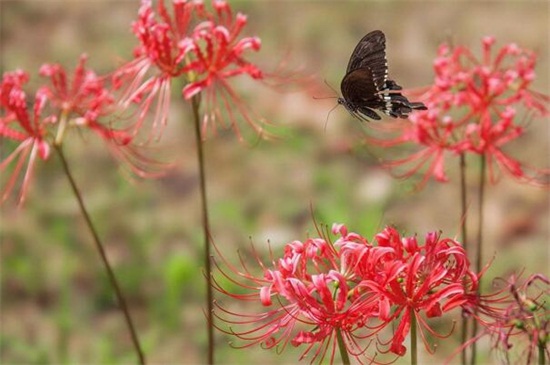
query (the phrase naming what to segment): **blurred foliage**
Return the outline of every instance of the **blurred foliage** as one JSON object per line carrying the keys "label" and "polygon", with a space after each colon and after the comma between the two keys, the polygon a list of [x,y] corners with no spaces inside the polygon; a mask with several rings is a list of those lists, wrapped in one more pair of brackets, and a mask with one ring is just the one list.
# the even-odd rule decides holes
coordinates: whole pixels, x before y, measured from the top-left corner
{"label": "blurred foliage", "polygon": [[[453,181],[447,184],[430,183],[422,192],[412,192],[411,183],[396,181],[377,164],[386,151],[362,144],[361,136],[370,127],[352,119],[341,107],[326,117],[335,100],[315,100],[305,93],[279,94],[235,78],[236,89],[240,87],[253,109],[275,123],[278,140],[251,145],[239,144],[231,132],[223,132],[206,143],[207,173],[213,240],[226,259],[238,265],[237,248],[246,256],[251,240],[261,255],[267,256],[267,240],[277,254],[284,242],[316,235],[314,220],[319,223],[343,222],[368,237],[387,224],[395,224],[401,231],[419,233],[441,229],[448,236],[458,235],[459,222],[457,173],[451,172]],[[180,167],[158,181],[128,181],[100,143],[78,136],[65,147],[73,170],[128,300],[150,363],[202,363],[206,344],[203,309],[204,283],[202,269],[198,184],[193,135],[187,107],[179,97],[181,91],[175,89],[172,116],[162,143]],[[132,346],[98,257],[57,160],[53,158],[38,168],[25,206],[20,210],[9,204],[1,206],[1,307],[0,362],[12,364],[80,363],[135,363]],[[537,88],[548,94],[549,2],[373,1],[234,1],[233,8],[249,15],[249,33],[261,36],[263,49],[253,60],[274,67],[282,58],[337,87],[355,43],[368,31],[379,28],[387,33],[390,73],[409,89],[431,83],[431,63],[439,43],[449,38],[478,50],[480,37],[492,33],[499,43],[515,42],[540,53]],[[43,62],[60,62],[72,70],[80,53],[87,52],[90,65],[102,73],[110,72],[122,59],[130,57],[135,41],[129,29],[140,2],[103,0],[0,1],[0,70],[23,68],[35,75]],[[489,276],[501,275],[521,265],[532,271],[548,271],[548,193],[505,180],[489,189],[487,200],[486,256],[498,251]],[[223,363],[252,363],[261,358],[264,364],[293,363],[301,349],[290,349],[281,355],[255,347],[241,352],[228,346],[229,337],[218,334],[218,359]],[[544,165],[548,158],[548,126],[536,124],[522,142],[534,148],[515,147],[518,155],[534,164]],[[438,355],[445,357],[459,341],[455,339],[439,344]],[[475,192],[476,175],[473,167],[468,190]],[[328,88],[315,97],[334,95]],[[34,78],[29,87],[37,87],[40,79]],[[0,145],[3,157],[10,146]]]}

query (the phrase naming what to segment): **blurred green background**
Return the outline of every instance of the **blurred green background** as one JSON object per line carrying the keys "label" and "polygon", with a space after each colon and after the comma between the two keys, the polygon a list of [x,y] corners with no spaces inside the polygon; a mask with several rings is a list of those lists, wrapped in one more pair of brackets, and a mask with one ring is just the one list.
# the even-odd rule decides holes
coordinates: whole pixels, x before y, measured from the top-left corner
{"label": "blurred green background", "polygon": [[[213,238],[228,260],[238,263],[236,248],[246,249],[251,238],[261,253],[268,239],[275,249],[290,241],[316,234],[310,206],[318,223],[345,222],[349,228],[369,237],[388,223],[409,234],[442,229],[445,236],[459,236],[459,195],[456,162],[449,164],[450,184],[429,183],[422,192],[413,192],[413,182],[394,180],[376,161],[393,153],[364,145],[361,137],[370,127],[355,120],[341,107],[331,113],[325,130],[326,115],[336,100],[316,100],[304,93],[279,94],[238,77],[231,83],[244,94],[253,109],[278,125],[279,140],[252,145],[239,144],[231,132],[222,133],[206,142],[207,181]],[[193,131],[188,106],[180,99],[180,90],[174,90],[170,123],[161,142],[180,166],[163,179],[148,181],[127,181],[102,144],[91,138],[68,140],[67,153],[73,170],[135,317],[141,340],[151,364],[203,364],[206,344],[203,308],[204,283],[202,269],[198,179]],[[49,364],[53,363],[106,364],[136,363],[130,341],[98,257],[56,157],[38,167],[25,205],[21,210],[8,203],[1,207],[1,259],[0,362],[7,364]],[[262,52],[251,57],[257,64],[274,66],[282,58],[338,88],[353,47],[366,32],[379,28],[386,33],[390,75],[407,89],[428,85],[432,80],[432,61],[439,43],[449,38],[472,47],[479,55],[481,37],[494,34],[499,45],[514,42],[539,53],[535,89],[549,94],[549,2],[543,1],[233,1],[233,9],[250,15],[246,34],[262,37]],[[2,72],[21,67],[34,75],[29,87],[38,87],[37,69],[44,62],[60,62],[72,71],[81,52],[89,54],[89,65],[101,73],[111,72],[121,59],[129,59],[136,42],[129,29],[139,6],[139,1],[78,0],[0,1],[0,59]],[[495,255],[490,278],[518,268],[548,273],[549,192],[505,180],[488,189],[485,212],[486,260]],[[538,120],[530,125],[528,133],[508,150],[534,166],[548,166],[549,146],[548,120]],[[227,346],[229,338],[217,333],[219,363],[294,363],[300,351],[293,349],[281,355],[256,348],[238,351]],[[435,358],[420,357],[422,363],[437,362],[451,353],[459,341],[454,337],[441,343]],[[471,210],[475,219],[475,168],[469,182]],[[328,87],[316,97],[334,95]]]}

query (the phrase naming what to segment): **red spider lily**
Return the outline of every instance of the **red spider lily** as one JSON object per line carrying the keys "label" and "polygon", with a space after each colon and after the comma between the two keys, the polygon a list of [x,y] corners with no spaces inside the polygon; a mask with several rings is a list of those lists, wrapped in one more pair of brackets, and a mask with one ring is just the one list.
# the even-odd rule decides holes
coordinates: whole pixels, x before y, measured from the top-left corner
{"label": "red spider lily", "polygon": [[49,77],[51,84],[43,86],[42,90],[48,97],[52,106],[63,114],[72,118],[75,125],[86,126],[93,130],[105,139],[123,145],[129,144],[131,137],[125,130],[116,130],[99,122],[98,118],[108,116],[114,112],[113,106],[114,99],[110,92],[105,88],[103,80],[96,75],[93,71],[85,67],[87,56],[82,55],[71,79],[68,79],[66,72],[60,64],[44,64],[40,69],[40,76]]}
{"label": "red spider lily", "polygon": [[[231,8],[225,1],[214,1],[214,7],[217,13],[209,15],[207,20],[197,25],[190,37],[179,43],[183,53],[190,59],[185,68],[191,73],[190,82],[183,88],[183,95],[185,99],[189,99],[200,92],[205,92],[204,99],[206,113],[203,119],[203,136],[210,127],[215,132],[216,122],[224,124],[225,116],[237,135],[241,139],[240,131],[235,117],[235,112],[240,113],[253,130],[258,134],[262,134],[262,128],[256,124],[244,102],[228,83],[229,78],[239,75],[246,74],[256,80],[263,79],[264,75],[258,67],[247,61],[242,56],[247,49],[258,51],[261,45],[260,39],[256,37],[239,37],[247,21],[246,16],[238,12],[233,20]],[[218,106],[221,102],[222,108]],[[225,113],[221,111],[225,108]]]}
{"label": "red spider lily", "polygon": [[[108,142],[108,146],[115,157],[126,162],[132,172],[139,176],[146,177],[158,176],[163,173],[167,166],[144,155],[143,150],[132,143],[132,135],[125,129],[116,129],[113,122],[104,123],[115,111],[114,99],[104,84],[103,79],[85,67],[86,57],[82,56],[72,78],[67,77],[65,69],[57,64],[46,64],[41,67],[40,74],[49,78],[50,83],[39,88],[33,100],[29,101],[23,87],[28,81],[29,77],[27,73],[22,71],[4,73],[0,87],[0,135],[2,141],[11,140],[20,144],[0,163],[0,172],[6,172],[11,164],[15,161],[14,167],[2,189],[2,203],[9,195],[23,174],[19,196],[19,204],[23,202],[34,168],[37,156],[45,161],[50,155],[50,146],[55,145],[60,146],[68,128],[89,128]],[[32,113],[29,109],[32,104]]]}
{"label": "red spider lily", "polygon": [[431,351],[425,335],[423,329],[437,337],[446,337],[436,333],[420,314],[423,313],[429,318],[441,316],[445,313],[465,303],[464,277],[468,272],[469,263],[465,251],[456,241],[447,238],[443,239],[435,232],[427,234],[424,245],[419,246],[416,237],[401,238],[396,230],[392,228],[387,228],[376,236],[379,246],[392,248],[391,254],[386,256],[377,266],[381,267],[393,267],[385,278],[378,275],[373,279],[367,278],[362,281],[360,286],[377,294],[381,305],[387,308],[380,309],[380,313],[392,313],[387,320],[400,319],[399,324],[391,341],[390,351],[400,356],[404,356],[406,349],[403,342],[410,329],[412,319],[419,324],[420,333],[427,350]]}
{"label": "red spider lily", "polygon": [[[272,259],[272,268],[268,268],[256,257],[264,272],[263,278],[256,278],[241,259],[244,270],[240,270],[223,261],[239,279],[218,267],[223,276],[234,283],[253,292],[242,294],[231,293],[221,287],[219,281],[214,282],[216,289],[234,299],[259,302],[268,310],[257,314],[246,314],[236,313],[216,303],[219,310],[217,317],[230,325],[230,329],[223,331],[247,342],[243,347],[260,344],[267,348],[279,347],[281,351],[290,343],[294,346],[306,346],[299,360],[311,355],[311,362],[322,362],[328,358],[330,363],[334,363],[337,343],[336,338],[338,330],[342,335],[347,351],[361,363],[366,359],[373,360],[364,354],[371,342],[373,336],[384,326],[376,323],[377,307],[376,297],[356,290],[358,277],[354,277],[352,272],[343,268],[344,262],[342,252],[326,238],[312,238],[303,242],[295,241],[286,245],[283,257],[276,261]],[[245,327],[250,329],[236,331],[233,326]]]}
{"label": "red spider lily", "polygon": [[243,58],[244,52],[249,49],[257,51],[260,47],[260,40],[256,37],[239,37],[247,21],[245,15],[238,13],[234,18],[230,6],[224,1],[212,1],[213,12],[207,10],[201,1],[172,1],[173,8],[170,13],[162,0],[159,1],[155,12],[150,0],[143,0],[139,12],[137,21],[133,23],[133,31],[140,41],[140,45],[135,52],[135,59],[119,68],[114,74],[114,82],[116,87],[124,90],[121,99],[122,106],[128,107],[132,103],[139,104],[135,133],[141,129],[148,111],[154,107],[153,136],[167,122],[172,79],[181,77],[186,83],[182,93],[184,98],[188,100],[197,94],[204,91],[205,95],[203,99],[204,106],[203,133],[210,127],[215,128],[215,122],[220,123],[224,126],[231,126],[240,138],[241,134],[236,122],[236,114],[240,113],[255,132],[259,133],[263,130],[254,122],[251,112],[227,80],[232,77],[246,73],[254,79],[264,79],[261,70]]}
{"label": "red spider lily", "polygon": [[[537,169],[519,161],[502,150],[505,145],[523,135],[525,122],[534,117],[548,116],[550,97],[530,89],[535,76],[536,55],[530,51],[521,49],[515,44],[506,45],[495,53],[493,47],[495,39],[487,36],[483,41],[483,53],[480,60],[466,47],[460,46],[452,48],[445,44],[440,47],[434,65],[435,81],[425,92],[422,99],[429,109],[412,114],[408,122],[394,123],[389,127],[380,125],[379,129],[400,133],[397,137],[389,139],[369,138],[370,141],[386,147],[410,143],[420,146],[420,150],[405,158],[387,163],[390,168],[402,166],[406,168],[406,172],[397,174],[401,177],[409,177],[428,165],[420,187],[431,177],[443,182],[448,180],[445,170],[446,154],[455,155],[469,153],[486,156],[491,183],[499,180],[495,167],[519,181],[542,184],[549,171]],[[518,118],[518,110],[524,111],[524,117]]]}
{"label": "red spider lily", "polygon": [[[295,346],[306,345],[301,359],[313,351],[312,361],[323,361],[327,356],[331,364],[334,360],[338,333],[342,334],[347,352],[361,362],[375,362],[375,355],[365,353],[374,340],[380,346],[388,346],[388,351],[402,357],[406,350],[403,344],[413,318],[419,323],[422,338],[429,351],[427,339],[422,329],[437,337],[446,337],[435,332],[421,314],[427,317],[439,317],[450,310],[468,304],[468,293],[476,292],[477,276],[470,271],[467,256],[460,243],[436,233],[428,233],[423,245],[418,244],[416,237],[401,237],[394,228],[387,228],[375,236],[376,246],[357,233],[349,232],[345,226],[334,224],[332,232],[341,236],[333,243],[326,237],[291,242],[285,246],[283,258],[272,260],[272,266],[268,267],[255,256],[264,273],[262,278],[255,277],[241,258],[244,270],[240,270],[223,261],[230,269],[226,272],[218,265],[223,276],[232,283],[252,291],[244,294],[227,292],[217,280],[214,288],[234,299],[259,302],[269,310],[256,314],[240,314],[218,304],[219,311],[218,318],[230,325],[230,329],[222,331],[247,342],[243,347],[260,343],[269,348],[279,345],[284,349],[288,342]],[[376,339],[394,319],[401,321],[393,337],[387,344]],[[237,330],[232,326],[245,326],[246,330]]]}
{"label": "red spider lily", "polygon": [[132,29],[141,44],[134,50],[135,58],[118,69],[114,74],[113,78],[115,87],[124,89],[120,104],[127,107],[132,103],[137,103],[140,107],[135,125],[135,134],[141,129],[148,111],[154,106],[155,112],[154,121],[152,127],[154,134],[167,123],[170,101],[170,95],[172,79],[184,75],[185,71],[181,64],[181,60],[185,55],[177,44],[187,37],[193,13],[196,8],[202,8],[202,2],[172,1],[173,15],[172,17],[164,4],[164,0],[159,0],[157,4],[156,13],[150,0],[143,0],[138,13],[138,18],[132,25]]}
{"label": "red spider lily", "polygon": [[2,141],[9,140],[15,141],[18,145],[9,155],[0,162],[0,172],[4,173],[10,164],[15,161],[15,165],[2,189],[2,202],[4,202],[13,190],[22,173],[23,175],[19,195],[19,204],[23,203],[29,183],[33,174],[36,158],[40,157],[43,161],[50,157],[50,146],[45,139],[47,125],[56,122],[57,118],[53,115],[42,116],[48,99],[46,94],[40,89],[35,95],[32,113],[29,113],[27,105],[27,96],[22,88],[29,78],[27,72],[19,71],[5,73],[2,78],[0,89],[0,134]]}
{"label": "red spider lily", "polygon": [[89,128],[106,141],[109,148],[114,157],[125,162],[133,173],[142,177],[153,177],[161,175],[167,166],[146,156],[143,152],[144,148],[133,144],[133,135],[127,127],[119,128],[115,126],[121,122],[113,116],[117,113],[114,96],[106,86],[104,78],[97,76],[95,72],[86,67],[87,56],[82,55],[72,77],[68,77],[64,68],[58,64],[44,64],[40,70],[40,75],[50,78],[50,84],[42,87],[41,91],[48,96],[51,108],[55,108],[61,116],[61,130],[57,132],[56,143],[60,144],[67,127]]}

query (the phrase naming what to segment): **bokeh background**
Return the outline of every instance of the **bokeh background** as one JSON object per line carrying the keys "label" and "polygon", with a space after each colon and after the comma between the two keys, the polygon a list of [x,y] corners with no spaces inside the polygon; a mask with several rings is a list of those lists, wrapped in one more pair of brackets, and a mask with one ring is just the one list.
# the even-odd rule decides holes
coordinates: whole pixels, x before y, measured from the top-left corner
{"label": "bokeh background", "polygon": [[[336,99],[317,100],[312,97],[335,96],[328,87],[314,95],[299,92],[279,94],[243,78],[232,81],[254,110],[274,122],[281,137],[271,142],[240,144],[231,132],[223,132],[206,143],[207,180],[213,239],[229,260],[238,263],[236,248],[246,249],[251,239],[262,253],[268,239],[275,250],[290,241],[316,234],[313,219],[321,223],[345,222],[349,228],[369,237],[388,223],[409,234],[440,230],[450,237],[459,236],[459,192],[456,166],[449,165],[451,180],[448,184],[429,183],[424,190],[415,193],[412,182],[394,180],[377,162],[393,153],[367,145],[362,141],[370,126],[353,119],[341,106],[326,117]],[[204,283],[202,269],[198,179],[193,131],[188,106],[174,89],[170,123],[161,143],[179,166],[160,180],[128,181],[100,142],[78,136],[66,145],[72,168],[93,218],[107,246],[107,252],[128,299],[150,364],[203,364],[206,344],[203,308]],[[18,210],[11,201],[1,207],[0,362],[7,364],[135,364],[130,340],[98,257],[58,161],[54,157],[38,167],[25,206]],[[479,54],[481,37],[494,34],[499,45],[515,42],[540,54],[535,89],[549,94],[549,1],[267,1],[232,1],[233,9],[250,15],[246,34],[262,37],[262,52],[250,57],[260,65],[275,66],[281,58],[338,88],[353,47],[366,32],[379,28],[386,33],[390,76],[408,89],[423,86],[432,82],[432,63],[438,44],[447,39],[470,46]],[[101,73],[109,73],[123,59],[129,59],[136,42],[129,29],[140,1],[76,0],[46,1],[0,0],[0,71],[22,68],[34,75],[29,88],[39,86],[38,69],[43,62],[58,62],[72,70],[81,52],[89,54],[89,65]],[[486,259],[495,258],[488,277],[500,276],[517,268],[548,273],[549,213],[549,192],[505,180],[487,190],[485,228]],[[549,166],[549,120],[538,120],[524,137],[510,147],[510,152],[536,166]],[[257,348],[237,351],[228,346],[229,337],[217,333],[218,357],[221,363],[294,363],[300,351],[293,349],[280,355]],[[451,353],[458,343],[456,336],[440,343],[435,359],[421,356],[422,363],[437,363]],[[475,218],[476,171],[471,169],[469,184],[471,210]]]}

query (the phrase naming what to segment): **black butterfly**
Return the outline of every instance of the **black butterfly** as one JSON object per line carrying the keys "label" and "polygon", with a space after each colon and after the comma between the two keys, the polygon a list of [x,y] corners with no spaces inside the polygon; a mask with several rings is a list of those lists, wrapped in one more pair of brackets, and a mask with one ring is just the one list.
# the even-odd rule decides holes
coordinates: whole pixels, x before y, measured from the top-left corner
{"label": "black butterfly", "polygon": [[426,106],[420,102],[411,102],[397,90],[403,89],[396,82],[387,78],[388,70],[385,52],[385,36],[382,31],[376,30],[364,36],[356,46],[350,58],[345,75],[341,83],[341,90],[343,97],[338,98],[338,103],[343,105],[357,119],[368,121],[368,118],[380,121],[381,117],[374,111],[377,109],[392,117],[407,118],[408,114],[414,110],[427,110]]}

